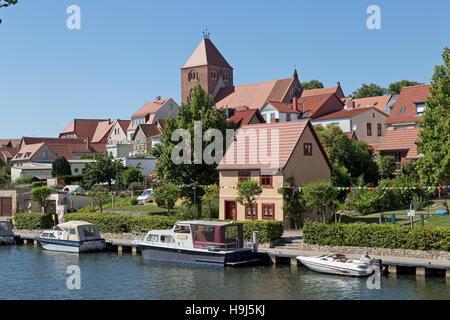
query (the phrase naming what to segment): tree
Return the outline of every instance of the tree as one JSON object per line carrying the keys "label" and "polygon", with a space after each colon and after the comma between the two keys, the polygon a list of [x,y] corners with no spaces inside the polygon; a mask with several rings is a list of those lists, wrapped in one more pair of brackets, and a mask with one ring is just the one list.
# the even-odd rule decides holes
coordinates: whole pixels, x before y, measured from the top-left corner
{"label": "tree", "polygon": [[406,80],[400,80],[402,81],[395,82],[390,84],[388,88],[387,93],[391,95],[398,95],[403,87],[406,87],[418,85],[423,84],[418,82]]}
{"label": "tree", "polygon": [[301,84],[304,90],[308,90],[320,88],[324,88],[323,83],[317,80],[312,80],[308,82],[302,82]]}
{"label": "tree", "polygon": [[208,218],[211,219],[212,215],[211,216],[212,208],[211,203],[216,200],[219,199],[219,186],[216,184],[212,184],[214,185],[209,185],[206,189],[206,190],[203,196],[202,195],[202,200],[207,202],[209,211]]}
{"label": "tree", "polygon": [[379,159],[378,164],[379,168],[380,178],[385,179],[389,179],[394,177],[395,170],[395,166],[396,162],[394,157],[392,156],[381,156]]}
{"label": "tree", "polygon": [[362,84],[362,86],[351,94],[354,99],[369,97],[381,96],[386,94],[387,93],[387,89],[383,88],[376,84],[372,83],[368,85],[366,84]]}
{"label": "tree", "polygon": [[313,182],[305,186],[304,193],[305,205],[309,208],[317,210],[318,214],[322,216],[322,222],[325,222],[325,220],[327,205],[332,203],[332,202],[336,197],[337,194],[335,189],[332,186],[330,182]]}
{"label": "tree", "polygon": [[52,176],[55,177],[61,177],[65,175],[71,175],[72,173],[70,164],[64,156],[57,158],[52,164]]}
{"label": "tree", "polygon": [[[256,202],[256,198],[262,193],[262,188],[257,181],[249,179],[244,179],[246,180],[240,181],[237,185],[237,190],[238,190],[237,194],[236,201],[242,205],[246,206],[252,210],[255,206]],[[252,220],[254,220],[253,210],[252,212]]]}
{"label": "tree", "polygon": [[90,188],[94,185],[97,185],[103,183],[107,183],[110,191],[112,190],[112,180],[121,180],[122,174],[124,167],[120,160],[113,160],[112,156],[104,156],[97,158],[96,162],[87,165],[83,180],[86,185]]}
{"label": "tree", "polygon": [[8,164],[7,164],[1,168],[0,169],[0,185],[4,184],[8,184],[8,186],[11,182],[11,170],[12,164],[10,163]]}
{"label": "tree", "polygon": [[123,181],[126,186],[130,186],[132,183],[137,182],[143,182],[145,179],[144,175],[142,173],[138,168],[134,167],[129,167],[123,171],[122,174]]}
{"label": "tree", "polygon": [[[190,187],[181,188],[181,197],[187,199],[190,204],[197,206],[197,217],[201,219],[201,198],[204,192],[198,185],[211,185],[219,182],[219,177],[216,168],[226,148],[226,129],[231,129],[235,128],[235,124],[227,121],[227,117],[225,109],[216,109],[213,98],[198,84],[193,90],[190,97],[187,102],[182,104],[179,108],[176,119],[171,118],[167,119],[166,124],[161,141],[161,147],[155,171],[162,182],[166,183],[170,182],[179,185],[185,185]],[[196,147],[200,147],[201,154],[197,155],[194,140],[195,136],[193,128],[197,128],[200,122],[205,136],[209,129],[216,129],[221,132],[222,137],[213,136],[212,141],[202,141],[202,145]],[[210,148],[214,147],[211,154],[216,160],[209,164],[201,157],[206,148]],[[172,141],[172,134],[176,134],[181,131],[176,129],[185,129],[185,135],[180,137],[178,141]],[[183,162],[179,163],[173,162],[172,153],[183,158]],[[178,154],[175,150],[181,150]]]}
{"label": "tree", "polygon": [[279,193],[283,195],[283,209],[286,213],[287,218],[290,219],[291,224],[291,228],[299,228],[303,226],[304,218],[305,201],[304,200],[303,195],[299,189],[295,187],[294,179],[291,176],[283,185],[278,191]]}
{"label": "tree", "polygon": [[[18,2],[18,0],[0,0],[0,8],[5,7],[5,8],[11,5],[16,5]],[[1,25],[2,21],[0,18],[0,23]]]}
{"label": "tree", "polygon": [[47,211],[47,207],[49,203],[49,197],[52,193],[51,188],[50,188],[46,186],[40,186],[42,187],[33,188],[31,192],[32,198],[32,200],[37,202],[42,209],[43,209],[45,214]]}
{"label": "tree", "polygon": [[446,182],[450,180],[450,86],[450,49],[445,46],[442,56],[444,64],[436,66],[431,80],[430,95],[425,101],[426,107],[423,117],[419,124],[422,129],[419,133],[418,152],[425,155],[417,160],[417,170],[423,183],[434,185]]}
{"label": "tree", "polygon": [[91,198],[95,205],[99,206],[100,210],[100,213],[103,213],[103,207],[106,202],[107,202],[109,197],[108,196],[104,188],[98,185],[97,185],[92,188],[92,192],[90,194]]}
{"label": "tree", "polygon": [[178,186],[174,184],[170,183],[166,183],[157,188],[153,190],[153,200],[158,206],[163,208],[167,208],[168,215],[170,215],[170,210],[173,209],[176,203],[180,196],[180,190]]}

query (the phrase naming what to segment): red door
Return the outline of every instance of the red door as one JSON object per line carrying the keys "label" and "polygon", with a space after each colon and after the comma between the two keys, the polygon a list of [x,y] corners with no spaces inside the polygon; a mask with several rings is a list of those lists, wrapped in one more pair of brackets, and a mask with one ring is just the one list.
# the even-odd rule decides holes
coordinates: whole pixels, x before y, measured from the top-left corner
{"label": "red door", "polygon": [[237,220],[237,213],[236,202],[234,201],[225,201],[225,219],[228,220]]}
{"label": "red door", "polygon": [[1,204],[1,210],[0,215],[3,216],[11,217],[12,215],[12,199],[10,198],[0,198]]}

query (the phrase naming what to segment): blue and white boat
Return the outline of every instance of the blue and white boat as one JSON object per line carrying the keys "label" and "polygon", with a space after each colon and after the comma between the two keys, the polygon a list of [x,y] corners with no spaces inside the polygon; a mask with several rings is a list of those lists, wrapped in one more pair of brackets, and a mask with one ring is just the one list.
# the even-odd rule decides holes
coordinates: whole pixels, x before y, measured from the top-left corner
{"label": "blue and white boat", "polygon": [[0,244],[12,244],[14,243],[14,239],[13,226],[12,221],[9,219],[5,221],[0,221]]}
{"label": "blue and white boat", "polygon": [[102,251],[106,246],[106,241],[101,237],[96,225],[82,221],[72,221],[59,224],[51,230],[44,230],[41,235],[36,237],[43,249],[53,251],[58,251],[76,253],[94,251]]}

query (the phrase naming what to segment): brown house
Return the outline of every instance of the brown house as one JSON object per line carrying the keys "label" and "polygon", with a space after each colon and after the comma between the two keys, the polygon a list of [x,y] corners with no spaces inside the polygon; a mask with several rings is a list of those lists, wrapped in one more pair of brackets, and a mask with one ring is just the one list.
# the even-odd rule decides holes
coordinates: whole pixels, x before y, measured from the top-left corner
{"label": "brown house", "polygon": [[159,142],[160,137],[162,133],[160,129],[157,124],[140,124],[137,128],[132,138],[133,144],[133,150],[134,154],[146,154],[150,152],[152,148],[153,144]]}
{"label": "brown house", "polygon": [[[296,186],[303,186],[314,181],[329,181],[333,168],[309,120],[305,119],[296,121],[256,124],[243,127],[237,131],[236,139],[230,146],[218,167],[220,183],[220,204],[219,219],[225,219],[244,220],[249,219],[262,220],[270,220],[285,221],[285,213],[283,209],[283,199],[278,190],[289,178],[293,178]],[[236,186],[239,181],[248,178],[258,181],[263,188],[262,194],[258,196],[256,206],[252,209],[237,203],[236,199],[237,193]],[[312,214],[311,219],[317,216]],[[259,145],[259,150],[254,148]]]}

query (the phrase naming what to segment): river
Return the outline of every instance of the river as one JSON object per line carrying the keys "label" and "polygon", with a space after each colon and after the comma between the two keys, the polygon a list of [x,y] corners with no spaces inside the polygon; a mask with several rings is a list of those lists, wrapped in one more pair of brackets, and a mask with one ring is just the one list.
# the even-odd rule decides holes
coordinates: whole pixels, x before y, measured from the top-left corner
{"label": "river", "polygon": [[[302,267],[293,270],[289,265],[266,266],[235,268],[199,267],[195,266],[156,262],[144,262],[140,254],[134,255],[127,253],[120,255],[114,252],[73,254],[46,251],[39,247],[16,245],[18,246],[0,246],[0,299],[123,299],[127,300],[156,299],[178,300],[183,299],[203,299],[207,300],[222,299],[258,299],[281,300],[290,299],[402,299],[450,299],[450,282],[444,278],[432,277],[417,281],[414,275],[399,275],[395,278],[382,276],[380,289],[368,289],[366,279],[353,278],[320,274]],[[71,275],[66,273],[69,266],[78,266],[80,271],[80,289],[68,290],[66,282]]]}

